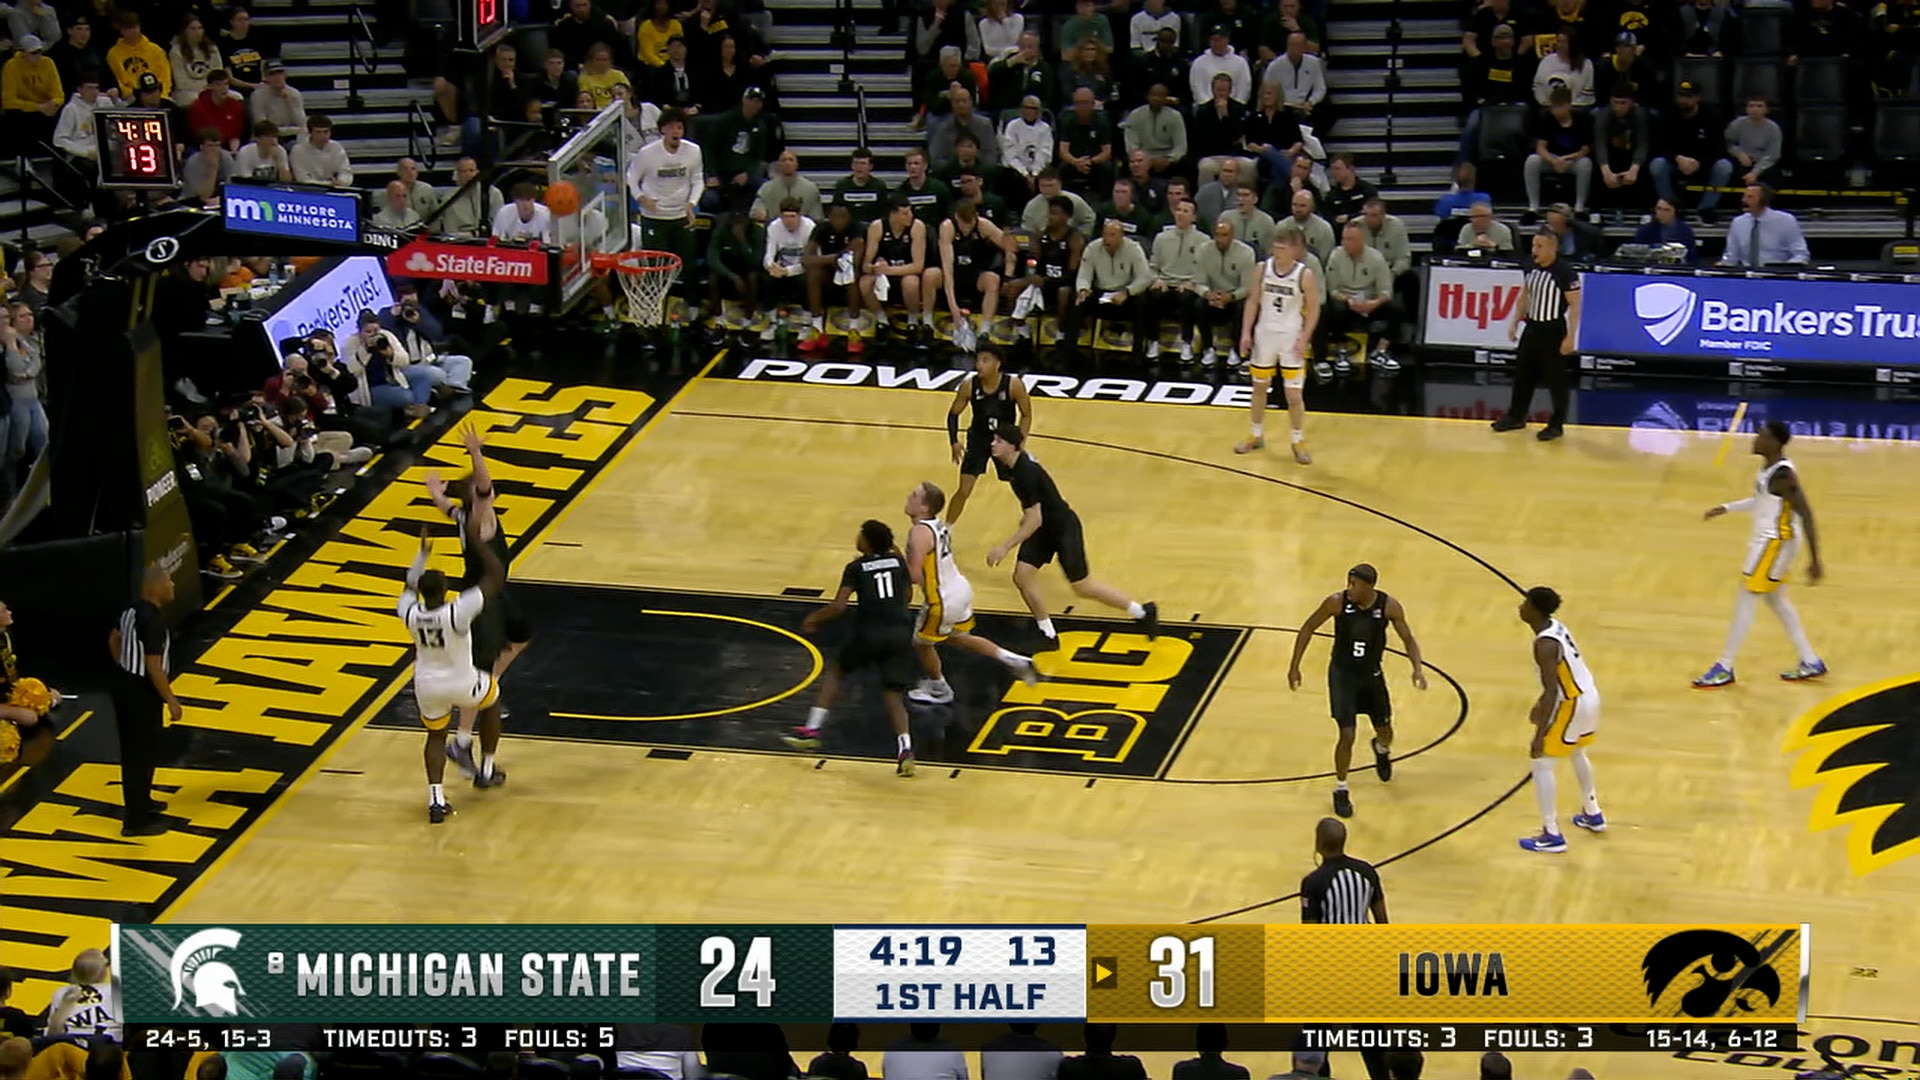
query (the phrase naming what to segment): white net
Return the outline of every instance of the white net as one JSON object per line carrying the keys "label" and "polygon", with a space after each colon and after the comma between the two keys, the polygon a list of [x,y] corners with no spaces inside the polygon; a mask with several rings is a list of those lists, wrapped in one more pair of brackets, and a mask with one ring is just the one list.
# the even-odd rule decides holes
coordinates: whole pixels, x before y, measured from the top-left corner
{"label": "white net", "polygon": [[682,260],[678,255],[668,252],[637,250],[620,254],[610,267],[611,272],[619,279],[626,298],[623,320],[637,326],[651,328],[663,325],[666,320],[667,298],[682,269]]}

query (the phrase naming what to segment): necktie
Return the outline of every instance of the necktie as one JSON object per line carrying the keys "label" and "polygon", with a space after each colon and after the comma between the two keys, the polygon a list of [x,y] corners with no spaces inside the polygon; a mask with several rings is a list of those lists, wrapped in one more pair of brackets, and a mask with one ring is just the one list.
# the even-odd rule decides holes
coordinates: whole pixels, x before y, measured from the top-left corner
{"label": "necktie", "polygon": [[1750,267],[1757,267],[1761,265],[1760,250],[1760,225],[1758,217],[1752,217],[1749,232],[1746,265]]}
{"label": "necktie", "polygon": [[675,69],[675,83],[676,91],[680,93],[685,93],[687,89],[687,74],[685,69]]}

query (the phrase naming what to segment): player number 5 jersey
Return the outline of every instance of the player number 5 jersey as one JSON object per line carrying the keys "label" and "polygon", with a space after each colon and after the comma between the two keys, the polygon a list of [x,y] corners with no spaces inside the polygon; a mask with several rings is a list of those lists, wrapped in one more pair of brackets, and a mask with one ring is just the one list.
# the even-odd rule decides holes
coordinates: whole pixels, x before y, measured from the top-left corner
{"label": "player number 5 jersey", "polygon": [[1566,626],[1555,618],[1536,637],[1555,641],[1560,649],[1560,658],[1556,673],[1561,701],[1584,699],[1596,706],[1600,697],[1592,674]]}
{"label": "player number 5 jersey", "polygon": [[1771,492],[1770,487],[1776,474],[1783,469],[1792,470],[1794,466],[1790,460],[1784,458],[1769,465],[1762,467],[1756,475],[1752,507],[1753,535],[1755,539],[1769,540],[1774,539],[1789,540],[1796,539],[1800,531],[1800,518],[1787,500]]}

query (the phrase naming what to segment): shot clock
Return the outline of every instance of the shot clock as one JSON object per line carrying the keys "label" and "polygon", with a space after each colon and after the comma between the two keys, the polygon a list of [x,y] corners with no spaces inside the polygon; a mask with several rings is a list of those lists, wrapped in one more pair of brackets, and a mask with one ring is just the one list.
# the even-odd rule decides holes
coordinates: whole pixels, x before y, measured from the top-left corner
{"label": "shot clock", "polygon": [[169,114],[163,110],[125,109],[98,109],[94,114],[102,188],[122,190],[169,189],[179,186]]}
{"label": "shot clock", "polygon": [[950,1020],[1009,1021],[1077,1020],[1086,1017],[1086,928],[1080,925],[1017,925],[836,926],[834,930],[834,1009],[838,1018],[873,1021]]}
{"label": "shot clock", "polygon": [[507,0],[456,0],[458,44],[461,48],[482,51],[489,49],[510,29]]}

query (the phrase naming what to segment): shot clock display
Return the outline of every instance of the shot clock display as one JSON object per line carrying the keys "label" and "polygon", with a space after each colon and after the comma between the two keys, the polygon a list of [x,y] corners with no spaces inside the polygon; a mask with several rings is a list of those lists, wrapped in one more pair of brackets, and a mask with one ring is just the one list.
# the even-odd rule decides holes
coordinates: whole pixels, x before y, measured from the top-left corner
{"label": "shot clock display", "polygon": [[125,109],[100,109],[95,111],[94,118],[101,174],[101,188],[122,190],[175,188],[179,185],[169,114],[163,110]]}
{"label": "shot clock display", "polygon": [[479,50],[490,49],[509,29],[507,0],[456,0],[458,43],[461,48]]}
{"label": "shot clock display", "polygon": [[873,1025],[882,1044],[916,1023],[949,1023],[942,1037],[971,1050],[1007,1022],[1040,1024],[1060,1043],[1072,1044],[1084,1022],[1126,1025],[1125,1050],[1190,1049],[1193,1023],[1230,1024],[1236,1048],[1349,1050],[1789,1051],[1797,1048],[1811,958],[1808,927],[1795,925],[1690,927],[1633,925],[1429,926],[964,924],[960,925],[485,925],[451,938],[432,926],[119,926],[114,949],[130,1046],[147,1048],[618,1049],[618,1024],[756,1022],[785,1025],[794,1048],[815,1048],[836,1021]]}

